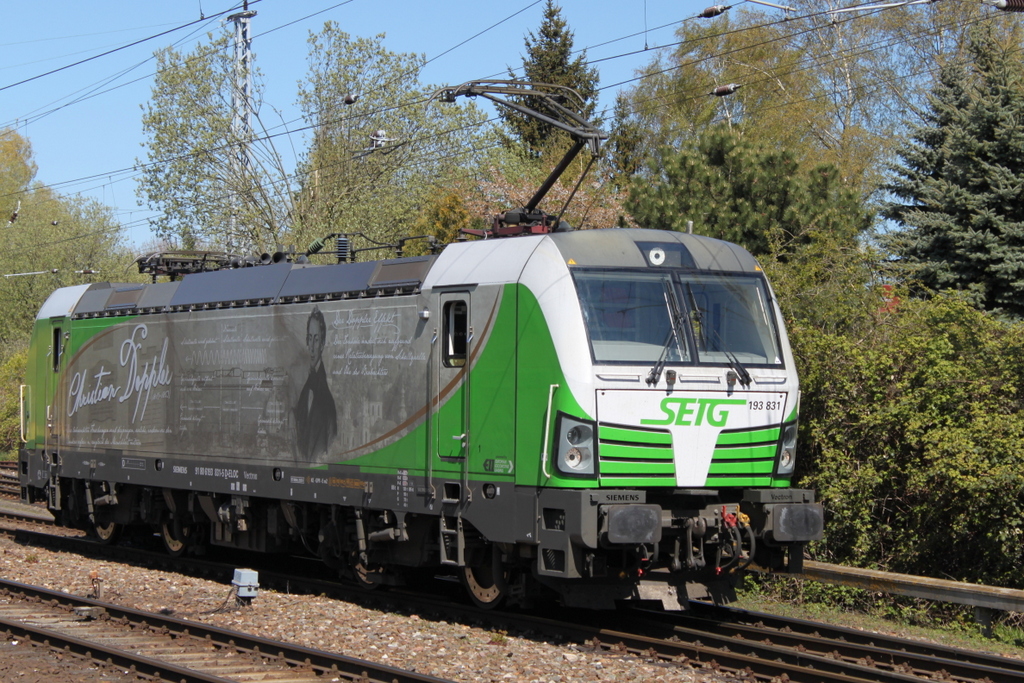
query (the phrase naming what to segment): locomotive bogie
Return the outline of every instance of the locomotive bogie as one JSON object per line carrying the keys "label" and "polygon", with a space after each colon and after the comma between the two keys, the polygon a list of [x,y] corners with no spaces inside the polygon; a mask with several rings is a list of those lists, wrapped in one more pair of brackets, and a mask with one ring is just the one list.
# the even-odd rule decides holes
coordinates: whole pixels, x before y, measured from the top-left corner
{"label": "locomotive bogie", "polygon": [[822,513],[811,492],[791,489],[799,395],[795,369],[773,295],[752,257],[737,246],[705,238],[658,231],[602,230],[452,244],[437,256],[323,266],[286,263],[189,275],[177,282],[148,285],[100,284],[58,290],[42,307],[34,329],[23,406],[22,491],[26,501],[45,500],[61,521],[113,539],[118,529],[135,526],[154,530],[173,554],[215,545],[271,552],[305,552],[368,586],[401,581],[406,568],[447,569],[457,574],[476,603],[487,606],[553,591],[567,604],[606,606],[619,599],[653,599],[677,608],[691,581],[716,586],[753,561],[778,569],[796,565],[804,544],[821,536]]}

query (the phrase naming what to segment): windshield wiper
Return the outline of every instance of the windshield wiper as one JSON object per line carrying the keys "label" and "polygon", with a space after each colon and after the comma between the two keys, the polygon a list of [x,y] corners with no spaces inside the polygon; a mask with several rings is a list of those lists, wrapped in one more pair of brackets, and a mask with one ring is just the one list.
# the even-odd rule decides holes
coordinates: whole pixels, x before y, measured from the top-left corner
{"label": "windshield wiper", "polygon": [[[717,330],[713,327],[709,330],[715,338],[717,344],[728,360],[730,368],[735,372],[741,385],[745,387],[750,387],[753,378],[732,352],[728,350]],[[700,328],[700,335],[702,339],[707,328],[705,324],[703,314],[698,305],[689,282],[687,282],[686,287],[691,306],[692,312],[696,316],[698,324]]]}
{"label": "windshield wiper", "polygon": [[671,318],[671,326],[659,358],[651,370],[646,380],[648,387],[657,384],[660,380],[671,344],[675,339],[677,348],[682,348],[681,339],[681,314],[674,296],[671,292],[671,282],[666,282],[667,287],[664,291],[665,302]]}

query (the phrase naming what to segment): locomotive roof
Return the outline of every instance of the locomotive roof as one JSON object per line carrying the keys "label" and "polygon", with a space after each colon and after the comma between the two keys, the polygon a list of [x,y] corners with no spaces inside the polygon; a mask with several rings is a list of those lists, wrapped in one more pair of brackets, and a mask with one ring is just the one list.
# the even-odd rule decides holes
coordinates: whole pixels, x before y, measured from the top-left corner
{"label": "locomotive roof", "polygon": [[[543,242],[548,241],[556,247],[566,267],[616,267],[637,268],[676,267],[707,271],[754,272],[761,270],[756,261],[742,246],[712,238],[665,230],[643,229],[598,229],[451,244],[441,253],[423,285],[425,289],[437,286],[464,284],[487,284],[518,281],[526,262]],[[658,248],[661,254],[651,255]]]}
{"label": "locomotive roof", "polygon": [[53,293],[38,313],[38,319],[60,316],[88,317],[246,306],[326,299],[371,297],[414,293],[422,289],[447,286],[517,282],[528,260],[546,239],[561,253],[565,267],[678,267],[701,270],[753,272],[760,269],[751,255],[739,245],[701,236],[661,230],[629,229],[609,229],[568,232],[524,237],[472,241],[450,245],[439,255],[328,265],[283,263],[186,275],[179,281],[149,284],[131,283],[99,283],[63,288]]}
{"label": "locomotive roof", "polygon": [[[698,270],[751,272],[759,269],[756,260],[741,246],[728,242],[708,237],[666,230],[640,229],[609,229],[609,230],[556,233],[550,236],[563,255],[580,266],[656,267],[660,265],[684,267]],[[650,250],[659,247],[666,258],[662,263],[652,262]]]}
{"label": "locomotive roof", "polygon": [[81,317],[263,305],[298,301],[390,295],[417,291],[436,256],[422,256],[369,262],[320,265],[283,263],[186,275],[178,281],[149,284],[135,283],[100,283],[57,290],[44,305],[37,317],[41,318],[62,315]]}

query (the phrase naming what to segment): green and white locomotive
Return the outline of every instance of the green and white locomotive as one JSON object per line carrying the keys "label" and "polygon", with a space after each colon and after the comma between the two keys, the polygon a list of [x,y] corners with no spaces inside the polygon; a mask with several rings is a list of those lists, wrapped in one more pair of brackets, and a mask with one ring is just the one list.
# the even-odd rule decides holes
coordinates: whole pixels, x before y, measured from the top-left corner
{"label": "green and white locomotive", "polygon": [[[811,491],[789,488],[795,464],[799,391],[796,370],[776,300],[755,259],[738,245],[690,234],[640,229],[567,230],[561,221],[535,209],[562,170],[587,143],[596,151],[603,134],[560,105],[563,100],[507,82],[477,82],[442,92],[443,99],[476,94],[536,116],[567,132],[577,142],[523,210],[502,214],[477,240],[452,243],[435,255],[351,263],[349,236],[335,235],[337,265],[312,265],[306,255],[253,260],[161,253],[139,261],[153,284],[101,283],[59,289],[42,305],[33,330],[22,410],[25,447],[20,452],[21,497],[28,502],[45,500],[59,521],[113,542],[124,527],[153,528],[172,554],[211,545],[271,552],[306,552],[369,587],[403,581],[411,572],[447,570],[458,575],[475,602],[486,607],[556,595],[566,605],[603,608],[622,600],[651,600],[676,610],[698,592],[722,595],[732,574],[750,564],[798,571],[804,544],[822,536],[823,514]],[[544,104],[544,115],[492,95],[530,96]]]}
{"label": "green and white locomotive", "polygon": [[686,582],[713,586],[752,560],[773,568],[798,565],[802,546],[822,535],[822,511],[809,491],[792,489],[799,393],[794,363],[772,291],[753,257],[736,245],[700,236],[653,230],[606,229],[479,240],[448,245],[439,255],[331,265],[284,263],[192,274],[168,283],[83,285],[56,290],[38,312],[23,403],[25,443],[20,455],[24,500],[45,500],[58,519],[112,540],[121,527],[138,524],[156,527],[173,553],[204,543],[266,551],[306,550],[370,585],[400,580],[404,569],[452,567],[481,605],[553,591],[568,605],[607,606],[620,599],[655,599],[677,608]]}

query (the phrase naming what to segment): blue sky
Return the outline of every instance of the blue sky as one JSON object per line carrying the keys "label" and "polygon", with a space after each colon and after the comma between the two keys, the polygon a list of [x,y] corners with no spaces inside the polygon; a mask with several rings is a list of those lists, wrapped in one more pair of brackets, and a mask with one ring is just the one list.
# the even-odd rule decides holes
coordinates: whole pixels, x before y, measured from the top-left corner
{"label": "blue sky", "polygon": [[[153,79],[152,51],[172,44],[187,51],[210,31],[220,30],[220,20],[210,18],[237,6],[229,0],[193,0],[163,3],[116,0],[38,2],[12,3],[5,9],[5,30],[0,42],[0,127],[15,127],[31,141],[38,169],[37,179],[64,194],[83,194],[114,207],[132,242],[141,248],[150,239],[145,208],[138,206],[131,166],[144,155],[140,105],[148,100]],[[306,74],[306,37],[330,19],[355,36],[386,34],[385,44],[391,51],[421,53],[431,60],[421,75],[422,83],[453,84],[488,77],[503,77],[509,67],[521,66],[524,35],[541,24],[544,1],[518,0],[511,3],[452,0],[441,2],[398,0],[262,0],[249,6],[258,13],[250,25],[256,62],[265,76],[264,119],[273,106],[288,122],[299,117],[294,104],[297,82]],[[716,2],[706,0],[562,0],[562,13],[575,33],[575,47],[589,47],[588,58],[597,61],[603,87],[629,79],[656,54],[643,48],[671,43],[678,23]],[[611,109],[617,87],[602,91],[601,107]],[[301,151],[305,141],[296,138],[292,145]],[[140,40],[137,45],[100,55]],[[480,36],[455,46],[498,23]]]}

